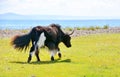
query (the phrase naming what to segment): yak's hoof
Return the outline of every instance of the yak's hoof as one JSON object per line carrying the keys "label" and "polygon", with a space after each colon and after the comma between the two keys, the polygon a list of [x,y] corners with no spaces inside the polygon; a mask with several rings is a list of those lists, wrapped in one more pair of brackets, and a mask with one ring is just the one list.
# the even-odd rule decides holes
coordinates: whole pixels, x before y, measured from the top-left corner
{"label": "yak's hoof", "polygon": [[27,62],[30,63],[31,59],[31,57],[28,57],[28,58]]}
{"label": "yak's hoof", "polygon": [[30,63],[30,60],[28,60],[27,63]]}
{"label": "yak's hoof", "polygon": [[40,62],[40,60],[37,60],[37,62]]}
{"label": "yak's hoof", "polygon": [[52,61],[54,61],[54,57],[52,55],[51,60]]}
{"label": "yak's hoof", "polygon": [[38,57],[37,62],[40,62],[40,59]]}
{"label": "yak's hoof", "polygon": [[61,58],[62,54],[61,56],[61,53],[58,53],[59,58]]}

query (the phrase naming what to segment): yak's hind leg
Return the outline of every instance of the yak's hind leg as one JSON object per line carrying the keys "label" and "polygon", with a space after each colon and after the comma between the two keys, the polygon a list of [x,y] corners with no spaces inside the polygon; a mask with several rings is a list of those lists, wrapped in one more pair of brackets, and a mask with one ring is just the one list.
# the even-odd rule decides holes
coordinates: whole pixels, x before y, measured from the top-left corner
{"label": "yak's hind leg", "polygon": [[29,57],[28,56],[28,61],[27,62],[29,63],[31,61],[33,53],[34,54],[35,53],[37,60],[38,61],[40,61],[39,54],[38,46],[37,45],[33,45],[30,50]]}
{"label": "yak's hind leg", "polygon": [[38,62],[40,61],[39,54],[38,46],[37,46],[35,54]]}
{"label": "yak's hind leg", "polygon": [[27,63],[28,62],[29,63],[31,61],[33,53],[34,53],[35,47],[33,44],[32,47],[31,47],[28,59]]}

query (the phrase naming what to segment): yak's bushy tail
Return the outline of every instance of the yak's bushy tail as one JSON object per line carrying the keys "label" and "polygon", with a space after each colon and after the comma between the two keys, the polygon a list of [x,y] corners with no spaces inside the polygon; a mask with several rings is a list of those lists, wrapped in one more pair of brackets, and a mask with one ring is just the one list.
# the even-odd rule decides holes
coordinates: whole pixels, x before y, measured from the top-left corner
{"label": "yak's bushy tail", "polygon": [[28,47],[31,39],[31,31],[30,33],[23,35],[17,35],[13,37],[11,43],[14,47],[16,49],[21,50],[25,49],[25,51]]}

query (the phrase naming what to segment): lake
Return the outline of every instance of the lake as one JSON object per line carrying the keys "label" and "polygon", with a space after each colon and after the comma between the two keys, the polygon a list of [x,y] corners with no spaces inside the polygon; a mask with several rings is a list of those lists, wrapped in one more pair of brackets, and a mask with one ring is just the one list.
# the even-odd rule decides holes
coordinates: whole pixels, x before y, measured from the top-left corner
{"label": "lake", "polygon": [[46,26],[52,23],[60,24],[61,26],[61,27],[65,28],[66,27],[85,27],[96,26],[100,26],[101,27],[105,25],[109,25],[111,27],[116,27],[120,26],[120,19],[112,19],[114,20],[110,19],[112,20],[0,20],[0,29],[24,29],[31,28],[35,26],[42,25],[42,26]]}

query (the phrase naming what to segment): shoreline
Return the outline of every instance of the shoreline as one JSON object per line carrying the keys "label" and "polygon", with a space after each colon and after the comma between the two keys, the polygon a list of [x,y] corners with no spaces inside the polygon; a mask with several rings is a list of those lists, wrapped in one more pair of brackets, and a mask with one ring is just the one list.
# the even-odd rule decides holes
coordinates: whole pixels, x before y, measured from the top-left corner
{"label": "shoreline", "polygon": [[103,34],[116,33],[120,33],[120,27],[111,27],[107,29],[103,29],[89,30],[76,30],[74,34],[71,36],[75,37],[88,35],[95,34]]}
{"label": "shoreline", "polygon": [[[94,34],[100,34],[107,33],[105,34],[112,33],[120,33],[120,27],[111,27],[107,29],[103,29],[89,30],[77,30],[76,28],[72,36],[73,37],[84,36]],[[10,38],[14,36],[15,35],[22,35],[29,32],[31,29],[15,30],[12,30],[8,29],[6,30],[0,30],[0,38]],[[63,31],[68,33],[71,31],[67,31],[65,30]]]}

